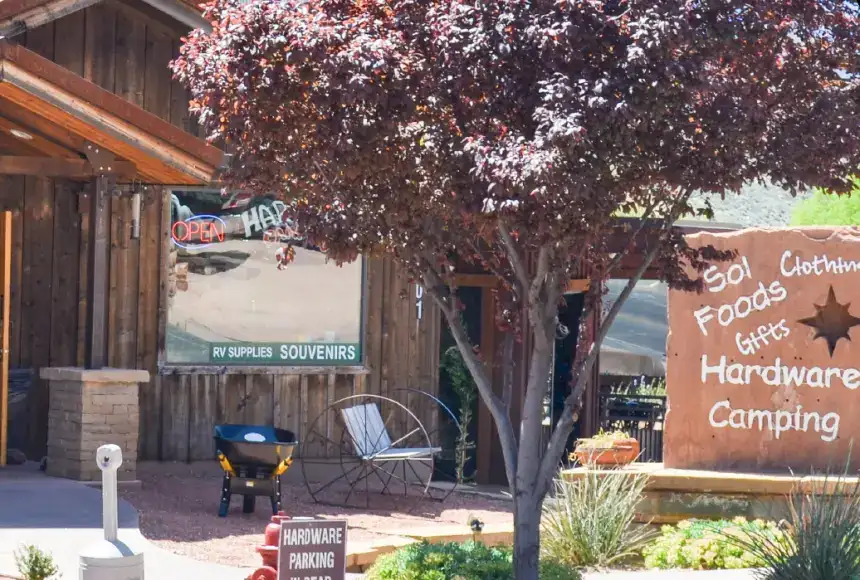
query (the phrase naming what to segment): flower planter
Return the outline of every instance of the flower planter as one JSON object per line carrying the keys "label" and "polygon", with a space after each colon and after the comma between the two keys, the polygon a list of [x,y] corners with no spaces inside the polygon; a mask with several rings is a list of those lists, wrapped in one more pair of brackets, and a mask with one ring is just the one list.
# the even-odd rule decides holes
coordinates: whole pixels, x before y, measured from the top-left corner
{"label": "flower planter", "polygon": [[574,455],[577,461],[583,465],[612,466],[625,465],[633,462],[640,455],[640,443],[634,438],[627,438],[613,441],[606,444],[594,444],[587,440],[585,440],[575,448]]}

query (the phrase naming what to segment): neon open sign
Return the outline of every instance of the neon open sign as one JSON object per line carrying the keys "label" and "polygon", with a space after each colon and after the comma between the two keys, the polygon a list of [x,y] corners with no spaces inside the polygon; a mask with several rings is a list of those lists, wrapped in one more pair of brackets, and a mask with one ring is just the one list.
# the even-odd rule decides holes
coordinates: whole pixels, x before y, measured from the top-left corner
{"label": "neon open sign", "polygon": [[180,247],[187,248],[192,245],[195,250],[216,243],[223,242],[226,224],[220,217],[212,215],[197,215],[181,221],[174,222],[171,231],[173,242]]}

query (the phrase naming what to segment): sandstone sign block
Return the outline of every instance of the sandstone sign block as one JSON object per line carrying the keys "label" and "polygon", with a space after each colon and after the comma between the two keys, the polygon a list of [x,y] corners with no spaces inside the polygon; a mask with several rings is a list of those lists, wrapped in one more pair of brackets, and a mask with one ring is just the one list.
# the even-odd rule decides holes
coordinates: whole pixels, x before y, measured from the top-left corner
{"label": "sandstone sign block", "polygon": [[667,386],[669,401],[664,440],[664,460],[666,467],[698,469],[805,471],[844,466],[853,441],[855,457],[860,454],[860,380],[860,228],[789,228],[768,230],[758,229],[719,234],[701,233],[687,237],[692,246],[711,245],[722,250],[736,250],[736,260],[712,266],[704,272],[705,290],[701,294],[672,290],[669,295],[669,335],[667,347]]}

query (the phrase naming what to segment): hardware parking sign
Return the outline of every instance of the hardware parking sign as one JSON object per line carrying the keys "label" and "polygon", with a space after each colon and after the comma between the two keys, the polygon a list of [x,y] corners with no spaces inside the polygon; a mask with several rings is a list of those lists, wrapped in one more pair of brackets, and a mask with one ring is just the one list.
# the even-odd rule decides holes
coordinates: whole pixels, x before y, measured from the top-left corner
{"label": "hardware parking sign", "polygon": [[279,542],[278,580],[344,580],[346,573],[346,541],[347,525],[345,521],[309,520],[282,520]]}

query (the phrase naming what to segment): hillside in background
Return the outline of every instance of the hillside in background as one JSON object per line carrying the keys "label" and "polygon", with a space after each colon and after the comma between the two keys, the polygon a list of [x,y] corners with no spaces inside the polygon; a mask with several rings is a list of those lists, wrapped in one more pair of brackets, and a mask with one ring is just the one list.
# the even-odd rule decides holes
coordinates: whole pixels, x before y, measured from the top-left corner
{"label": "hillside in background", "polygon": [[[800,201],[811,197],[812,193],[807,191],[794,197],[789,193],[776,186],[770,185],[749,184],[743,188],[742,194],[734,194],[730,193],[723,199],[713,195],[708,196],[715,211],[714,222],[745,227],[776,227],[790,225],[793,207]],[[702,194],[694,195],[694,205],[700,208],[706,196]]]}

